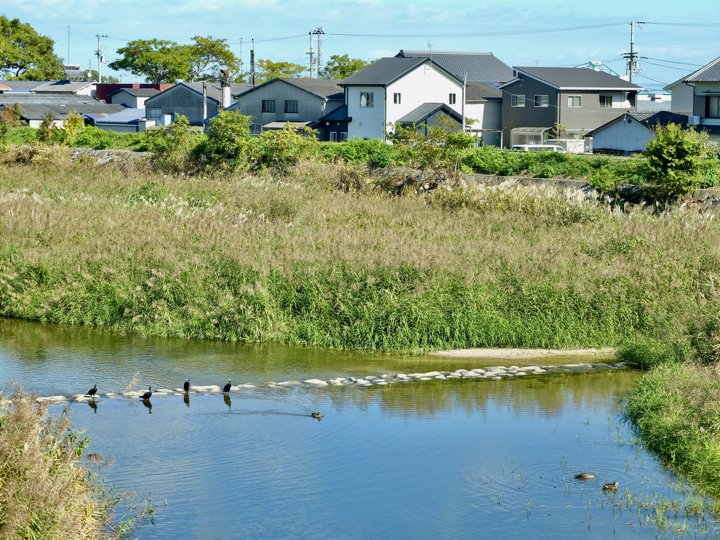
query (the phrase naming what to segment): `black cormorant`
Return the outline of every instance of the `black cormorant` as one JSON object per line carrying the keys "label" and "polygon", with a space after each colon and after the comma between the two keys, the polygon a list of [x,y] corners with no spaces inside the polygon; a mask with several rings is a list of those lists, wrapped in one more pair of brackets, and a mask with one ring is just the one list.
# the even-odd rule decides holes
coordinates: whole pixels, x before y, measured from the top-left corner
{"label": "black cormorant", "polygon": [[187,378],[183,386],[185,392],[188,392],[190,387],[189,378]]}
{"label": "black cormorant", "polygon": [[152,395],[151,387],[150,386],[148,392],[145,392],[141,397],[140,395],[140,399],[145,400],[149,400]]}
{"label": "black cormorant", "polygon": [[228,393],[230,391],[231,387],[231,379],[229,379],[227,384],[224,386],[223,391],[224,393]]}
{"label": "black cormorant", "polygon": [[94,397],[97,392],[97,384],[95,384],[94,387],[89,390],[86,395],[91,396],[89,397]]}

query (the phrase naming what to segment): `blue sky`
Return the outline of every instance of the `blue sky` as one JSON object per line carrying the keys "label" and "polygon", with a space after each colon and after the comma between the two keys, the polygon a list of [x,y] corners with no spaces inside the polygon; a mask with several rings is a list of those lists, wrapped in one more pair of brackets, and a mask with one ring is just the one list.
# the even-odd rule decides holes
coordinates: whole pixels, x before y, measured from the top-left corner
{"label": "blue sky", "polygon": [[[720,2],[716,0],[660,0],[648,1],[606,0],[597,2],[517,0],[512,2],[455,0],[417,0],[411,3],[391,0],[216,0],[203,2],[196,0],[14,0],[2,8],[6,16],[20,19],[56,41],[56,52],[63,57],[67,57],[68,27],[70,23],[70,61],[86,69],[97,64],[94,55],[98,33],[108,35],[102,41],[104,53],[109,60],[116,59],[116,51],[126,40],[157,38],[187,43],[194,34],[228,39],[237,55],[243,38],[243,60],[249,68],[250,39],[256,38],[256,58],[287,61],[307,65],[308,31],[321,26],[326,33],[323,56],[346,53],[353,57],[370,59],[393,55],[403,48],[445,50],[490,51],[508,64],[518,66],[573,66],[593,60],[602,61],[619,73],[625,74],[625,64],[620,55],[629,50],[630,20],[653,22],[636,31],[636,49],[649,60],[642,62],[643,73],[635,80],[644,86],[656,88],[679,78],[720,55]],[[532,30],[610,24],[618,26],[548,33],[524,33]],[[460,36],[493,32],[519,32],[513,35],[493,36]],[[686,23],[693,26],[674,26],[656,23]],[[344,36],[335,34],[363,34],[377,37]],[[130,82],[129,74],[117,74],[125,82]]]}

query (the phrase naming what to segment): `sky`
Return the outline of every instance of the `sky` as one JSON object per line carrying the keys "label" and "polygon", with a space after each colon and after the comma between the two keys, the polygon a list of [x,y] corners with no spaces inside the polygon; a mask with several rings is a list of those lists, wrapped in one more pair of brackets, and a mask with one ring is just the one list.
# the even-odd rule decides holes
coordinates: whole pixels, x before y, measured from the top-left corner
{"label": "sky", "polygon": [[[630,51],[630,21],[647,22],[635,30],[635,49],[641,56],[641,72],[634,81],[649,89],[658,89],[720,56],[720,0],[634,0],[606,0],[598,2],[546,0],[481,1],[463,0],[417,0],[411,3],[393,0],[77,0],[13,0],[0,9],[4,15],[29,23],[40,33],[54,38],[56,54],[64,58],[69,57],[70,63],[79,63],[82,69],[97,69],[97,33],[107,36],[100,39],[103,53],[109,62],[117,59],[117,50],[129,40],[159,38],[187,44],[194,35],[227,39],[236,55],[241,55],[247,71],[252,38],[256,39],[256,58],[308,65],[309,31],[323,28],[323,61],[336,54],[369,60],[394,55],[401,49],[468,51],[489,51],[511,66],[549,66],[572,67],[599,60],[619,74],[625,75],[625,61],[621,55]],[[116,73],[103,66],[103,73],[118,76],[122,82],[132,82],[129,73]],[[586,28],[536,33],[540,30],[577,28]]]}

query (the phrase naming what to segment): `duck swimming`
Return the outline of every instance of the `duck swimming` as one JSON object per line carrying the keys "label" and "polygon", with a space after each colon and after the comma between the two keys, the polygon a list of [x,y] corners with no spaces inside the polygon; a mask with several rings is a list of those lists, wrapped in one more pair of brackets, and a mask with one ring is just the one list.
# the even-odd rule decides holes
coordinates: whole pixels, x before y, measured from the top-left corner
{"label": "duck swimming", "polygon": [[580,473],[575,475],[575,479],[585,480],[589,479],[593,479],[596,477],[592,474],[588,473]]}
{"label": "duck swimming", "polygon": [[311,415],[311,417],[319,419],[322,418],[322,413],[320,412],[312,412]]}
{"label": "duck swimming", "polygon": [[604,485],[603,485],[602,489],[608,491],[616,491],[619,485],[617,481],[616,481],[612,483],[608,483]]}

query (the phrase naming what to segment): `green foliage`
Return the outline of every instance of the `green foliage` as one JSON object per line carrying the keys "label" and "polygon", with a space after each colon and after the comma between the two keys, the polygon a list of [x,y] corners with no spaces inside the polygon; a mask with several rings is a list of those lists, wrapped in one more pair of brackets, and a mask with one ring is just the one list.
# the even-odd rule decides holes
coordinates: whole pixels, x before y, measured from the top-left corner
{"label": "green foliage", "polygon": [[327,144],[323,146],[323,154],[325,159],[332,160],[340,158],[350,163],[359,164],[377,168],[388,167],[394,162],[394,156],[393,147],[385,143],[379,139],[353,139],[347,142]]}
{"label": "green foliage", "polygon": [[616,351],[616,356],[621,360],[626,362],[638,364],[641,368],[647,370],[659,365],[677,362],[681,362],[688,353],[680,344],[676,343],[669,344],[650,337],[638,335],[629,338],[622,343]]}
{"label": "green foliage", "polygon": [[302,159],[307,158],[314,154],[318,147],[316,132],[306,127],[295,131],[288,122],[286,129],[265,131],[259,136],[260,146],[260,153],[257,166],[270,168],[284,174],[288,173],[292,167]]}
{"label": "green foliage", "polygon": [[659,194],[666,196],[679,196],[690,193],[699,187],[703,182],[703,176],[710,174],[707,169],[715,169],[714,176],[717,176],[718,160],[714,159],[714,164],[710,165],[706,161],[710,154],[707,132],[697,132],[694,127],[683,129],[680,125],[671,123],[666,126],[658,125],[654,130],[655,138],[646,144],[646,151],[648,167],[648,180],[657,185]]}
{"label": "green foliage", "polygon": [[42,142],[48,143],[52,141],[55,134],[59,132],[60,128],[56,124],[56,116],[49,112],[43,117],[40,127],[38,129],[38,139]]}
{"label": "green foliage", "polygon": [[691,333],[691,343],[695,357],[701,362],[708,365],[720,365],[720,317],[714,317],[704,323],[701,328],[696,330]]}
{"label": "green foliage", "polygon": [[191,152],[197,143],[197,138],[187,118],[181,115],[172,124],[161,129],[150,130],[145,132],[144,141],[147,151],[154,153],[153,162],[162,171],[173,173],[187,173],[194,167],[191,158]]}
{"label": "green foliage", "polygon": [[65,135],[64,143],[70,146],[73,145],[75,140],[85,127],[84,121],[84,117],[76,112],[70,112],[65,118],[63,123],[64,137]]}
{"label": "green foliage", "polygon": [[252,118],[233,111],[222,111],[210,121],[206,131],[206,136],[193,151],[193,156],[202,170],[213,171],[224,170],[248,169],[260,159],[260,146],[258,138],[250,136],[249,126]]}
{"label": "green foliage", "polygon": [[210,76],[217,77],[220,75],[220,69],[224,68],[229,70],[231,76],[239,74],[240,68],[240,61],[230,49],[226,39],[215,39],[210,36],[206,38],[197,35],[192,38],[193,44],[189,45],[189,53],[190,63],[188,72],[185,79],[194,82],[200,78],[206,78]]}
{"label": "green foliage", "polygon": [[87,126],[77,134],[70,144],[73,146],[93,148],[98,150],[111,148],[116,149],[129,149],[141,151],[146,149],[145,137],[143,133],[125,133],[102,130],[94,126]]}
{"label": "green foliage", "polygon": [[343,55],[331,55],[320,75],[322,78],[329,79],[345,79],[372,63],[359,59],[349,58],[348,54]]}
{"label": "green foliage", "polygon": [[5,74],[9,79],[24,80],[47,80],[58,79],[62,77],[62,61],[53,52],[54,42],[50,37],[40,35],[27,23],[22,23],[18,18],[10,20],[4,15],[0,15],[0,72]]}
{"label": "green foliage", "polygon": [[459,124],[445,115],[441,115],[438,121],[438,125],[428,126],[404,126],[396,124],[392,133],[388,133],[388,139],[393,142],[395,157],[400,164],[422,170],[429,169],[437,170],[444,169],[459,168],[460,161],[464,150],[469,148],[475,143],[475,139],[468,134],[459,131]]}
{"label": "green foliage", "polygon": [[38,136],[38,129],[25,126],[11,129],[7,132],[6,141],[9,144],[31,144],[39,141]]}
{"label": "green foliage", "polygon": [[266,82],[276,78],[296,78],[301,76],[307,69],[303,66],[288,62],[276,62],[261,59],[257,61],[258,69],[255,76],[257,84]]}
{"label": "green foliage", "polygon": [[151,39],[129,41],[126,46],[122,47],[117,50],[118,59],[108,65],[111,69],[119,71],[127,71],[135,75],[145,77],[149,83],[176,83],[188,76],[188,67],[193,60],[188,47],[180,46],[176,43],[168,40]]}

